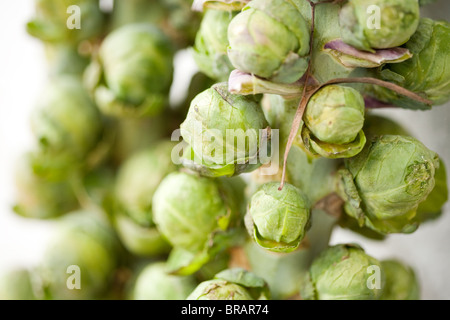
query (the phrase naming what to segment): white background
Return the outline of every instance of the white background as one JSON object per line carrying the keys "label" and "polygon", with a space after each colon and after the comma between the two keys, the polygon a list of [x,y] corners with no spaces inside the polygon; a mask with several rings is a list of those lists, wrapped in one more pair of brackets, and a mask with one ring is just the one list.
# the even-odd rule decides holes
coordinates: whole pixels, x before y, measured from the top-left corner
{"label": "white background", "polygon": [[[41,43],[26,34],[24,26],[33,14],[32,0],[9,1],[1,0],[0,5],[0,272],[18,266],[30,266],[37,263],[48,240],[52,229],[51,224],[47,222],[29,220],[16,216],[11,209],[14,199],[13,174],[14,163],[21,154],[34,146],[29,124],[29,114],[40,91],[46,83],[46,67]],[[401,259],[415,268],[422,285],[422,299],[450,299],[450,253],[449,249],[450,239],[450,207],[447,203],[443,216],[439,220],[422,225],[419,230],[410,235],[393,235],[383,242],[370,241],[348,231],[339,229],[333,234],[332,243],[359,242],[369,254],[379,259],[395,257]],[[438,152],[450,170],[450,103],[427,112],[400,110],[386,110],[381,113],[390,115],[401,123],[420,140],[431,149]],[[441,0],[432,6],[434,17],[448,20],[450,15],[450,4]]]}

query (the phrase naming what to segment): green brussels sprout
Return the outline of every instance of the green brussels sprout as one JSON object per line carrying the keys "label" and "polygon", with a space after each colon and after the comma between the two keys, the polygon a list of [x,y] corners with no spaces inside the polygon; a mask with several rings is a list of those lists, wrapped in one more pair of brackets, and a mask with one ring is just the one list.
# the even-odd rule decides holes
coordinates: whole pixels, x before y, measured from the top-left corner
{"label": "green brussels sprout", "polygon": [[88,154],[96,147],[102,136],[103,126],[101,115],[82,85],[81,81],[77,78],[73,76],[62,76],[51,79],[38,101],[36,106],[31,116],[31,128],[39,144],[40,149],[45,153],[49,155],[50,161],[60,162],[63,167],[66,162],[83,162]]}
{"label": "green brussels sprout", "polygon": [[292,83],[300,79],[307,69],[308,61],[310,31],[307,23],[299,10],[291,1],[277,0],[253,0],[229,23],[228,36],[229,43],[228,56],[233,66],[241,71],[248,73],[280,83]]}
{"label": "green brussels sprout", "polygon": [[57,217],[75,209],[79,206],[77,199],[71,185],[68,181],[53,181],[40,176],[34,172],[32,165],[33,157],[33,153],[26,153],[18,161],[15,168],[15,173],[14,177],[16,194],[15,204],[13,208],[14,212],[24,217],[39,219],[48,219]]}
{"label": "green brussels sprout", "polygon": [[310,214],[310,206],[308,198],[301,190],[290,184],[285,184],[282,190],[278,190],[279,182],[270,182],[262,185],[255,194],[251,197],[247,217],[250,220],[247,225],[247,229],[252,235],[257,243],[264,248],[276,252],[291,252],[297,248],[304,237],[309,226]]}
{"label": "green brussels sprout", "polygon": [[345,202],[344,208],[347,214],[358,220],[360,226],[366,226],[382,234],[397,233],[410,233],[416,230],[419,224],[414,220],[419,204],[425,200],[435,186],[435,173],[439,165],[439,159],[436,154],[428,149],[416,139],[408,136],[389,135],[372,138],[360,154],[352,158],[346,159],[345,168],[338,171],[338,176],[340,180],[338,191]]}
{"label": "green brussels sprout", "polygon": [[385,280],[385,276],[380,262],[366,253],[362,248],[354,244],[338,244],[325,249],[313,262],[309,270],[309,274],[302,284],[300,293],[303,299],[310,300],[378,300],[382,296]]}
{"label": "green brussels sprout", "polygon": [[169,267],[180,274],[190,274],[196,271],[202,266],[215,254],[223,248],[228,246],[235,241],[235,227],[239,222],[241,215],[239,211],[240,207],[233,198],[233,193],[227,192],[230,188],[224,186],[223,180],[215,180],[183,172],[172,172],[163,179],[153,196],[153,218],[158,229],[174,248],[171,252],[168,261]]}
{"label": "green brussels sprout", "polygon": [[186,300],[267,300],[270,296],[270,292],[267,283],[260,277],[242,268],[234,268],[224,270],[219,273],[211,280],[201,282],[187,298]]}
{"label": "green brussels sprout", "polygon": [[220,81],[225,81],[228,79],[230,72],[234,69],[227,55],[228,42],[227,33],[229,23],[236,14],[219,10],[214,10],[210,9],[205,12],[200,28],[196,36],[195,43],[192,53],[199,70],[211,78]]}
{"label": "green brussels sprout", "polygon": [[[426,18],[422,18],[416,32],[404,46],[413,54],[412,58],[398,64],[393,64],[384,66],[379,73],[379,77],[384,80],[391,81],[409,90],[417,93],[432,101],[433,105],[441,105],[450,100],[450,57],[447,53],[447,49],[450,45],[450,24],[445,21],[436,21]],[[408,108],[418,108],[417,103],[390,90],[378,86],[374,86],[370,89],[376,98],[386,102],[393,103],[401,107]]]}
{"label": "green brussels sprout", "polygon": [[40,39],[46,42],[53,42],[77,44],[84,40],[88,40],[98,36],[102,33],[105,19],[105,15],[100,9],[99,0],[35,0],[36,15],[32,20],[27,23],[27,32],[31,35]]}
{"label": "green brussels sprout", "polygon": [[167,273],[165,262],[153,262],[142,269],[138,274],[133,287],[131,299],[136,300],[184,300],[195,288],[197,284],[193,276],[178,276]]}
{"label": "green brussels sprout", "polygon": [[166,103],[173,76],[173,47],[166,35],[152,24],[147,23],[127,24],[113,31],[105,38],[100,47],[97,60],[93,61],[86,71],[85,76],[86,84],[92,92],[96,102],[103,113],[114,116],[131,117],[152,116],[160,113]]}
{"label": "green brussels sprout", "polygon": [[226,83],[219,83],[199,94],[192,100],[188,114],[185,120],[180,126],[181,136],[188,145],[184,150],[182,159],[183,165],[210,177],[227,176],[237,175],[244,172],[249,172],[260,166],[266,160],[261,151],[268,139],[269,129],[259,104],[253,97],[229,94]]}
{"label": "green brussels sprout", "polygon": [[364,100],[360,93],[353,88],[335,85],[331,85],[323,88],[313,95],[307,106],[303,117],[304,123],[301,132],[302,139],[305,147],[314,157],[318,155],[328,158],[346,158],[351,157],[359,153],[364,147],[366,140],[364,133],[362,130],[364,122]]}
{"label": "green brussels sprout", "polygon": [[383,300],[420,300],[420,285],[413,269],[412,268],[397,260],[390,259],[390,260],[381,261],[381,266],[385,275],[385,285],[383,289],[383,293],[380,299]]}
{"label": "green brussels sprout", "polygon": [[159,229],[174,246],[179,246],[188,250],[202,250],[207,241],[209,236],[213,231],[226,228],[228,223],[227,211],[227,207],[220,193],[219,187],[216,181],[206,178],[181,172],[174,172],[167,175],[161,182],[153,196],[153,206],[154,220]]}
{"label": "green brussels sprout", "polygon": [[114,232],[106,222],[96,216],[94,212],[84,211],[75,211],[63,217],[56,226],[55,233],[45,251],[38,268],[46,299],[57,300],[99,299],[103,297],[111,286],[114,276],[118,261],[120,247]]}
{"label": "green brussels sprout", "polygon": [[39,294],[36,289],[36,281],[33,274],[30,270],[22,268],[18,268],[3,272],[0,276],[0,300],[39,300]]}
{"label": "green brussels sprout", "polygon": [[382,49],[396,47],[406,43],[416,30],[419,23],[420,12],[418,0],[350,0],[341,8],[339,20],[341,29],[342,40],[358,49],[373,52],[377,49]]}

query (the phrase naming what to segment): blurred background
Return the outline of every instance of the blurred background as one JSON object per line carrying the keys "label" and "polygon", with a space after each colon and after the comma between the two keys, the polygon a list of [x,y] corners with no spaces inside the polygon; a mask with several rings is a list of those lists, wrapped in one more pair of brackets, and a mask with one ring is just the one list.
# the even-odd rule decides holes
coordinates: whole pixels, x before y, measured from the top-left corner
{"label": "blurred background", "polygon": [[[19,1],[0,1],[0,10],[0,157],[0,272],[19,266],[27,266],[35,264],[40,258],[53,230],[51,222],[29,220],[16,215],[11,209],[15,198],[13,178],[13,169],[18,157],[33,146],[29,122],[29,115],[39,94],[46,83],[46,66],[42,43],[27,34],[24,26],[33,14],[33,0],[23,0]],[[346,242],[359,242],[369,254],[379,259],[396,257],[411,265],[417,272],[422,288],[422,299],[450,299],[450,203],[446,204],[445,211],[440,219],[421,225],[417,231],[410,235],[392,235],[383,241],[374,241],[363,238],[350,231],[337,228],[332,235],[331,244]],[[446,165],[450,168],[450,105],[447,104],[426,112],[403,110],[384,110],[378,112],[394,119],[400,123],[429,148],[439,153]],[[182,69],[176,67],[174,86],[178,86],[181,91],[187,87],[182,77],[193,73],[196,69],[188,52],[184,51],[179,53],[176,60]],[[450,2],[441,0],[423,10],[424,15],[437,19],[448,19],[450,15]],[[103,5],[108,6],[109,1],[103,1]]]}

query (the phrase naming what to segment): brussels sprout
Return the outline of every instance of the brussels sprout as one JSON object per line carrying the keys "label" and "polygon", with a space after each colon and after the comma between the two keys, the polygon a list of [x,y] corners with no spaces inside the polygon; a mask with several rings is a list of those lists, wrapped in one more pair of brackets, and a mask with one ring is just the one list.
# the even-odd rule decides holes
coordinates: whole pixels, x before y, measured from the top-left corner
{"label": "brussels sprout", "polygon": [[306,196],[301,190],[290,184],[285,184],[282,190],[278,190],[279,182],[271,182],[263,184],[251,198],[247,217],[252,220],[247,227],[257,243],[264,248],[276,252],[290,252],[296,249],[304,237],[309,226],[310,214],[310,206],[309,201]]}
{"label": "brussels sprout", "polygon": [[343,41],[353,46],[358,49],[373,52],[377,49],[391,48],[399,46],[407,42],[417,29],[420,14],[418,0],[350,0],[342,8],[340,12],[340,18],[341,34]]}
{"label": "brussels sprout", "polygon": [[183,165],[198,171],[203,175],[212,177],[223,176],[231,176],[254,170],[266,160],[260,151],[268,151],[262,148],[269,138],[267,124],[259,104],[254,98],[229,94],[226,83],[219,83],[197,95],[192,101],[188,114],[184,122],[180,125],[181,135],[188,145],[183,154]]}
{"label": "brussels sprout", "polygon": [[39,144],[40,149],[51,155],[52,161],[56,161],[57,157],[66,160],[83,161],[88,153],[92,151],[99,141],[101,137],[103,127],[101,115],[82,85],[81,81],[77,78],[72,76],[61,76],[52,79],[47,86],[38,101],[36,107],[31,116],[31,124],[32,130]]}
{"label": "brussels sprout", "polygon": [[255,75],[262,78],[266,78],[274,82],[285,83],[291,83],[300,79],[308,68],[309,38],[310,31],[307,23],[299,10],[291,1],[277,0],[253,0],[230,22],[228,30],[228,38],[230,45],[228,51],[229,58],[233,66],[241,71]]}
{"label": "brussels sprout", "polygon": [[[450,56],[447,52],[447,49],[450,45],[450,24],[445,21],[436,21],[426,18],[422,18],[416,32],[404,46],[413,54],[412,58],[401,63],[397,64],[388,65],[381,69],[379,76],[384,80],[391,81],[409,90],[422,95],[433,102],[433,105],[442,105],[450,99]],[[383,101],[393,103],[401,107],[408,108],[419,108],[415,102],[390,90],[375,86],[372,89],[374,96]]]}
{"label": "brussels sprout", "polygon": [[24,217],[40,219],[45,219],[54,218],[75,209],[79,206],[77,199],[69,182],[65,181],[55,181],[49,180],[38,175],[34,171],[32,165],[33,157],[33,153],[27,153],[22,156],[17,163],[15,169],[15,181],[16,197],[13,209],[16,213]]}
{"label": "brussels sprout", "polygon": [[0,300],[39,300],[39,294],[36,289],[36,285],[33,273],[29,270],[21,268],[6,271],[0,275]]}
{"label": "brussels sprout", "polygon": [[131,298],[134,300],[184,300],[195,288],[197,284],[193,276],[178,276],[167,273],[165,262],[155,262],[151,263],[138,273],[137,277],[134,284]]}
{"label": "brussels sprout", "polygon": [[220,272],[211,280],[205,281],[199,284],[187,298],[187,300],[267,300],[270,296],[269,289],[265,280],[242,268],[232,268]]}
{"label": "brussels sprout", "polygon": [[115,116],[132,117],[149,116],[159,114],[165,106],[173,75],[173,58],[174,50],[167,36],[154,25],[147,23],[127,24],[111,32],[104,40],[99,50],[98,59],[92,62],[86,71],[85,76],[86,83],[92,92],[96,102],[103,113]]}
{"label": "brussels sprout", "polygon": [[163,179],[153,196],[153,217],[158,229],[174,247],[169,258],[169,267],[186,274],[190,274],[196,271],[209,260],[211,251],[227,244],[227,234],[232,235],[233,228],[240,219],[239,206],[234,205],[230,199],[234,195],[227,193],[220,180],[215,180],[183,172],[172,172]]}
{"label": "brussels sprout", "polygon": [[210,9],[205,13],[199,30],[196,36],[195,45],[192,52],[196,63],[200,70],[211,78],[220,81],[226,81],[233,68],[227,54],[228,41],[227,34],[228,26],[235,13],[231,13],[224,11]]}
{"label": "brussels sprout", "polygon": [[366,139],[362,129],[364,122],[364,100],[360,93],[353,88],[334,85],[330,85],[323,88],[313,95],[307,105],[303,119],[304,123],[301,133],[304,145],[308,151],[314,155],[318,155],[329,158],[346,158],[351,157],[359,153],[365,145]]}
{"label": "brussels sprout", "polygon": [[419,204],[425,200],[435,186],[435,173],[439,165],[438,156],[413,137],[394,135],[386,135],[373,138],[361,153],[354,157],[346,160],[346,169],[339,170],[339,193],[345,201],[345,210],[347,214],[358,220],[360,226],[366,226],[382,234],[395,233],[409,233],[415,231],[418,225],[414,219]]}
{"label": "brussels sprout", "polygon": [[31,35],[47,42],[53,42],[77,44],[84,40],[88,40],[100,35],[102,32],[105,19],[104,13],[100,9],[98,0],[35,0],[36,15],[31,21],[27,23],[27,32]]}
{"label": "brussels sprout", "polygon": [[385,276],[380,262],[366,253],[362,248],[354,244],[339,244],[330,247],[322,252],[312,263],[308,276],[302,285],[300,293],[303,299],[312,300],[377,300],[382,296],[385,280]]}
{"label": "brussels sprout", "polygon": [[119,246],[114,233],[107,223],[97,217],[93,212],[83,211],[76,211],[65,216],[59,221],[52,239],[45,251],[39,266],[39,270],[47,299],[61,300],[86,299],[100,299],[106,293],[112,282],[118,261]]}
{"label": "brussels sprout", "polygon": [[397,260],[391,260],[393,259],[381,261],[381,265],[384,273],[385,273],[385,285],[383,289],[383,293],[380,299],[383,300],[420,300],[420,287],[416,276],[414,270],[410,267]]}

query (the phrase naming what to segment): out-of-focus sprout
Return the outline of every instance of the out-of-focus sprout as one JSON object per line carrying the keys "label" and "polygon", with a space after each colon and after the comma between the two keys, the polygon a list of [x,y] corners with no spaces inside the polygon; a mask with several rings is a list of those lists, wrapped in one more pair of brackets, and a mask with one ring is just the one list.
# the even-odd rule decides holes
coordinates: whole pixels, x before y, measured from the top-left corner
{"label": "out-of-focus sprout", "polygon": [[121,166],[118,171],[114,190],[115,198],[117,205],[114,209],[113,213],[115,224],[118,234],[124,245],[130,252],[140,255],[154,255],[168,252],[170,248],[167,242],[157,230],[153,221],[152,204],[152,198],[159,184],[167,174],[176,170],[176,166],[171,162],[171,151],[174,145],[169,141],[161,141],[157,145],[135,153],[126,160]]}
{"label": "out-of-focus sprout", "polygon": [[67,181],[55,181],[49,180],[38,175],[34,171],[32,165],[33,153],[27,153],[22,156],[16,164],[15,173],[15,182],[16,196],[14,210],[19,215],[30,218],[43,219],[53,218],[64,214],[77,208],[79,204],[72,188],[71,184]]}
{"label": "out-of-focus sprout", "polygon": [[183,300],[187,298],[190,293],[194,290],[197,284],[195,280],[194,276],[184,276],[172,275],[167,272],[165,262],[154,262],[142,269],[138,274],[134,284],[130,298],[134,300]]}
{"label": "out-of-focus sprout", "polygon": [[66,173],[75,167],[80,165],[88,160],[88,156],[95,148],[102,139],[104,124],[98,109],[90,98],[79,79],[73,76],[60,76],[51,79],[41,95],[31,116],[31,125],[32,131],[38,143],[39,148],[42,153],[41,160],[47,159],[45,162],[35,158],[35,165],[41,169],[42,175],[46,176],[47,169],[57,168],[63,176],[63,168],[67,168]]}
{"label": "out-of-focus sprout", "polygon": [[85,74],[85,81],[101,111],[106,114],[121,117],[131,117],[150,116],[158,114],[162,111],[167,102],[167,98],[173,76],[173,60],[174,48],[166,35],[154,25],[147,23],[138,23],[136,24],[128,24],[109,33],[102,43],[96,60],[91,63]]}
{"label": "out-of-focus sprout", "polygon": [[240,232],[236,227],[242,217],[241,207],[228,186],[226,180],[215,180],[183,172],[173,172],[166,176],[158,187],[153,197],[153,217],[158,229],[173,246],[168,262],[170,270],[181,274],[191,274],[209,261],[211,256],[224,249],[239,239],[235,232]]}
{"label": "out-of-focus sprout", "polygon": [[203,17],[199,31],[197,33],[195,41],[195,45],[192,52],[196,63],[200,70],[201,71],[213,79],[220,81],[224,81],[228,80],[229,75],[234,68],[233,67],[227,55],[228,41],[227,35],[228,25],[235,15],[236,13],[210,9],[206,11]]}
{"label": "out-of-focus sprout", "polygon": [[[226,83],[219,83],[199,94],[192,100],[188,114],[184,122],[180,125],[181,135],[188,145],[184,150],[182,159],[183,165],[201,173],[202,175],[211,177],[236,175],[254,170],[265,161],[269,146],[270,131],[258,101],[251,97],[229,94]],[[259,151],[265,151],[265,154]]]}
{"label": "out-of-focus sprout", "polygon": [[[398,64],[387,65],[380,70],[379,77],[385,80],[393,82],[409,90],[422,95],[433,102],[433,105],[442,105],[450,99],[450,57],[447,53],[447,49],[450,45],[450,24],[445,21],[436,21],[426,18],[422,18],[416,32],[404,46],[413,54],[412,58]],[[373,86],[372,90],[375,97],[385,102],[392,103],[404,108],[422,108],[415,102],[392,91],[378,86]]]}
{"label": "out-of-focus sprout", "polygon": [[397,260],[392,259],[381,261],[381,265],[384,273],[385,273],[385,285],[383,289],[383,293],[380,299],[383,300],[420,300],[420,286],[414,270],[410,267]]}
{"label": "out-of-focus sprout", "polygon": [[270,298],[270,293],[268,285],[263,278],[257,276],[251,272],[241,268],[233,268],[231,269],[226,269],[215,275],[214,279],[200,283],[187,298],[187,300],[266,300]]}
{"label": "out-of-focus sprout", "polygon": [[34,278],[33,271],[27,269],[19,268],[17,269],[12,269],[5,272],[0,275],[0,300],[35,300],[40,299],[40,293],[36,286],[37,284]]}
{"label": "out-of-focus sprout", "polygon": [[115,234],[107,223],[90,211],[76,211],[66,215],[55,225],[56,229],[52,239],[45,251],[38,268],[46,299],[58,300],[91,299],[100,299],[105,296],[113,281],[118,262],[120,250],[119,244]]}
{"label": "out-of-focus sprout", "polygon": [[305,113],[303,118],[304,124],[301,130],[301,135],[304,146],[314,156],[318,155],[328,158],[346,158],[351,157],[359,153],[364,147],[366,140],[364,133],[362,130],[364,122],[364,101],[362,96],[358,91],[353,88],[335,85],[331,85],[323,88],[313,95],[306,108]]}
{"label": "out-of-focus sprout", "polygon": [[346,168],[339,170],[339,192],[345,203],[344,208],[347,214],[356,219],[360,226],[366,226],[382,234],[395,233],[411,233],[417,229],[418,223],[414,220],[419,204],[425,200],[435,186],[435,173],[439,165],[439,159],[436,153],[428,149],[416,139],[408,136],[390,135],[384,135],[372,139],[360,154],[352,158],[346,159],[345,164]]}
{"label": "out-of-focus sprout", "polygon": [[261,186],[251,198],[248,211],[246,218],[246,225],[249,232],[254,238],[257,243],[264,248],[276,252],[291,252],[297,248],[304,237],[309,226],[310,216],[310,206],[308,198],[301,190],[290,184],[285,184],[282,190],[278,190],[279,182],[269,182]]}
{"label": "out-of-focus sprout", "polygon": [[342,8],[340,12],[340,18],[341,34],[343,41],[353,46],[358,49],[373,52],[377,49],[391,48],[399,46],[407,42],[417,29],[420,14],[418,0],[349,0]]}
{"label": "out-of-focus sprout", "polygon": [[310,269],[309,274],[302,283],[300,293],[302,298],[306,300],[377,300],[382,296],[385,280],[385,276],[380,262],[366,253],[362,248],[354,244],[338,244],[330,247],[323,251],[313,262]]}
{"label": "out-of-focus sprout", "polygon": [[27,23],[27,32],[31,35],[40,39],[46,42],[59,43],[66,43],[77,44],[84,40],[90,40],[102,34],[105,20],[105,16],[100,8],[98,0],[35,0],[35,5],[36,13],[34,18]]}
{"label": "out-of-focus sprout", "polygon": [[292,83],[300,79],[306,71],[308,63],[307,55],[309,51],[309,40],[310,30],[302,14],[291,1],[277,0],[253,0],[229,23],[228,36],[229,43],[228,56],[233,66],[241,71],[280,83]]}

